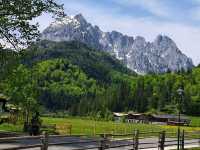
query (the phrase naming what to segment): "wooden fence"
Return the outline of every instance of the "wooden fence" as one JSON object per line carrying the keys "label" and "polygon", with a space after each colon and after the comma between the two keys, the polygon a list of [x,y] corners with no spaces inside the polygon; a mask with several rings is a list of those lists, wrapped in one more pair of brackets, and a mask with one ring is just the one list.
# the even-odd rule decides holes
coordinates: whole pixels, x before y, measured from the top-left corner
{"label": "wooden fence", "polygon": [[[186,145],[198,145],[200,148],[200,133],[198,132],[189,132],[181,131],[181,134],[178,134],[174,132],[164,132],[166,131],[158,132],[139,132],[139,130],[135,130],[133,133],[127,134],[99,134],[93,137],[89,137],[85,135],[48,135],[46,131],[42,136],[30,136],[16,137],[12,137],[0,138],[0,146],[2,142],[3,143],[8,143],[16,141],[25,140],[39,141],[38,143],[30,145],[22,145],[14,147],[6,148],[1,148],[1,150],[16,150],[38,148],[42,150],[48,150],[49,147],[56,146],[60,146],[77,145],[77,144],[82,148],[73,148],[73,150],[82,150],[93,149],[104,150],[112,148],[113,149],[117,149],[117,148],[130,150],[149,149],[153,149],[164,150],[166,147],[175,146],[181,150],[184,150]],[[57,142],[52,142],[52,139],[57,139],[60,138],[75,138],[75,140],[71,141],[66,140]],[[177,135],[180,135],[179,139]],[[80,140],[76,140],[77,137]],[[180,139],[180,141],[176,140]],[[180,143],[180,145],[177,144]],[[87,146],[90,145],[89,147]]]}

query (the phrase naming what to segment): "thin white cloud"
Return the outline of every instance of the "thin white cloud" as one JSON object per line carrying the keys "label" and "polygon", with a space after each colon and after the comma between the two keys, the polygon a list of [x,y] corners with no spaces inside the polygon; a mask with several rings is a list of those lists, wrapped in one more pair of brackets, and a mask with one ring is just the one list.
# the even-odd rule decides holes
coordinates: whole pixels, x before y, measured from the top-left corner
{"label": "thin white cloud", "polygon": [[163,3],[162,2],[164,1],[158,0],[113,0],[113,2],[117,3],[123,6],[137,6],[142,8],[156,16],[163,17],[169,17],[170,15],[170,11],[168,7]]}
{"label": "thin white cloud", "polygon": [[192,0],[192,4],[193,2],[194,6],[190,8],[192,9],[189,10],[189,16],[190,16],[192,20],[196,21],[200,21],[200,0]]}
{"label": "thin white cloud", "polygon": [[[193,8],[190,10],[190,15],[193,20],[200,21],[200,6]],[[200,3],[200,2],[199,1],[199,3]]]}

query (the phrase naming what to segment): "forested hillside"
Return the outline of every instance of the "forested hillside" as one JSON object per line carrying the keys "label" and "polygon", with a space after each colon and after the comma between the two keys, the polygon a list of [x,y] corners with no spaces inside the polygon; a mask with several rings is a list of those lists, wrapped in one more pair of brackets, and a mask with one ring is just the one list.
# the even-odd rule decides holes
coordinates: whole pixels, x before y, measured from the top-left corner
{"label": "forested hillside", "polygon": [[[177,102],[180,97],[177,93],[177,89],[181,86],[184,90],[182,105],[182,113],[193,115],[200,115],[199,106],[200,108],[200,67],[197,67],[190,71],[186,72],[159,74],[152,74],[141,76],[135,74],[125,67],[117,60],[106,53],[94,50],[89,48],[83,44],[76,42],[62,42],[58,43],[54,42],[42,41],[38,45],[34,45],[24,52],[20,54],[15,64],[17,63],[15,69],[12,68],[6,76],[2,76],[0,87],[0,93],[3,93],[11,97],[10,102],[14,103],[23,107],[25,99],[29,101],[30,107],[38,106],[42,106],[42,110],[49,111],[65,111],[72,115],[97,115],[100,117],[108,118],[112,112],[123,112],[127,111],[144,112],[161,112],[176,113],[177,107]],[[6,70],[11,67],[6,67]]]}
{"label": "forested hillside", "polygon": [[134,72],[126,68],[120,61],[113,57],[112,57],[107,53],[100,51],[95,50],[79,42],[74,41],[70,42],[58,42],[60,43],[49,41],[42,41],[40,42],[39,42],[35,45],[31,47],[29,51],[25,51],[23,54],[22,60],[24,64],[29,64],[27,65],[31,66],[36,63],[41,61],[56,58],[66,59],[69,61],[73,64],[78,66],[90,77],[94,78],[99,81],[101,82],[110,83],[111,81],[112,76],[111,74],[116,71],[116,72],[120,72],[126,74],[132,75],[136,75]]}

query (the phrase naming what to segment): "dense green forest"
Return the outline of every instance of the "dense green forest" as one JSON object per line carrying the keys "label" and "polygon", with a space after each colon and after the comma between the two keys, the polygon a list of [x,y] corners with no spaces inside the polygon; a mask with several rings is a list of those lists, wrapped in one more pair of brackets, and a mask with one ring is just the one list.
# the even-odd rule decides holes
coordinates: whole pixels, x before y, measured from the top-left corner
{"label": "dense green forest", "polygon": [[159,112],[176,113],[177,107],[177,103],[180,98],[176,90],[180,87],[184,89],[183,99],[181,103],[182,113],[190,115],[200,115],[200,66],[186,72],[182,71],[175,73],[169,72],[165,74],[150,74],[143,76],[137,75],[122,65],[118,60],[106,53],[92,49],[81,43],[77,42],[54,42],[42,41],[19,53],[1,51],[1,56],[7,59],[1,59],[1,72],[0,93],[3,93],[11,97],[10,102],[25,108],[30,109],[40,108],[44,111],[64,111],[71,115],[77,115],[81,116],[90,115],[97,115],[100,117],[108,118],[112,112],[126,112],[130,111],[139,112]]}

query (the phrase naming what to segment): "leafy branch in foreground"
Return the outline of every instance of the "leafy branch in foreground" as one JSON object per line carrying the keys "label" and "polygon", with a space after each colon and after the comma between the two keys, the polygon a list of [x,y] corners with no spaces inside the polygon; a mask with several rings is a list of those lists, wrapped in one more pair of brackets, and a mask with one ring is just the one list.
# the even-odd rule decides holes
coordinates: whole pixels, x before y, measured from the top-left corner
{"label": "leafy branch in foreground", "polygon": [[36,40],[39,34],[38,27],[38,23],[34,24],[30,23],[31,20],[39,16],[43,13],[52,13],[55,17],[59,17],[64,15],[63,9],[63,5],[60,5],[55,2],[55,0],[0,0],[0,47],[4,47],[8,45],[16,49],[20,49],[20,46],[25,46],[29,45],[32,41]]}

